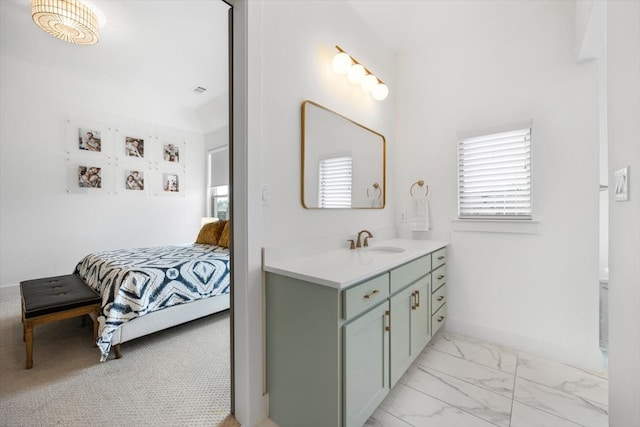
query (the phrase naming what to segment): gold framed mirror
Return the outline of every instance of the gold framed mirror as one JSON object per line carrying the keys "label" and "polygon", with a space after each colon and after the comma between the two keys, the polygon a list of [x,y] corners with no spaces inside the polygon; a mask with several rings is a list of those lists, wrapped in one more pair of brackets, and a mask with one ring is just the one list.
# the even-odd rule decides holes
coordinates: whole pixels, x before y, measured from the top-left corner
{"label": "gold framed mirror", "polygon": [[301,105],[301,176],[301,199],[303,207],[309,209],[384,209],[386,201],[386,140],[383,135],[312,101],[306,100]]}

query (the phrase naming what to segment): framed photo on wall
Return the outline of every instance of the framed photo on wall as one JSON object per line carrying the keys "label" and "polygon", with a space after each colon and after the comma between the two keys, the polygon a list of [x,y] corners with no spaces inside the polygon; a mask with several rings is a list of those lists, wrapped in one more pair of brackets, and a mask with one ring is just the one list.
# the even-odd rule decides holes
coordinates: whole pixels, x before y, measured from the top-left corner
{"label": "framed photo on wall", "polygon": [[163,191],[171,193],[180,193],[180,182],[179,175],[175,173],[163,173]]}
{"label": "framed photo on wall", "polygon": [[163,151],[162,155],[165,162],[174,163],[180,163],[181,149],[180,145],[175,143],[169,142],[164,142],[162,146],[163,146]]}
{"label": "framed photo on wall", "polygon": [[142,138],[131,136],[124,136],[124,151],[126,157],[139,158],[144,158],[144,139]]}
{"label": "framed photo on wall", "polygon": [[65,125],[65,130],[66,150],[67,154],[75,159],[83,156],[94,159],[112,154],[113,133],[111,127],[98,121],[85,119],[67,119]]}
{"label": "framed photo on wall", "polygon": [[155,186],[156,188],[155,195],[174,197],[179,196],[185,197],[185,176],[183,172],[175,171],[165,170],[159,173],[159,178]]}
{"label": "framed photo on wall", "polygon": [[97,129],[89,128],[79,128],[78,137],[78,147],[80,150],[94,152],[102,152],[102,131]]}
{"label": "framed photo on wall", "polygon": [[144,192],[145,188],[145,174],[143,170],[125,170],[124,186],[125,190],[130,191],[135,191]]}
{"label": "framed photo on wall", "polygon": [[112,166],[100,159],[87,160],[76,160],[67,160],[67,193],[94,194],[111,194],[113,189]]}
{"label": "framed photo on wall", "polygon": [[119,160],[125,159],[132,160],[145,160],[149,161],[149,155],[147,155],[151,139],[149,132],[131,129],[116,129],[116,150],[115,157]]}
{"label": "framed photo on wall", "polygon": [[78,165],[78,187],[83,188],[91,188],[102,189],[102,167],[95,166],[91,165]]}
{"label": "framed photo on wall", "polygon": [[151,195],[153,187],[151,178],[153,174],[147,164],[140,162],[125,159],[114,164],[114,193],[117,195],[122,195],[138,197]]}

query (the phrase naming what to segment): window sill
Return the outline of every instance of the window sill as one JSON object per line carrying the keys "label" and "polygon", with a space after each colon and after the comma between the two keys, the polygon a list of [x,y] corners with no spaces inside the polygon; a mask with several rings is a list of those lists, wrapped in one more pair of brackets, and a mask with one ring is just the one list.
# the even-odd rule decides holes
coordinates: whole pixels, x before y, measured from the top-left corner
{"label": "window sill", "polygon": [[539,221],[527,220],[486,220],[456,219],[452,221],[452,230],[459,232],[479,232],[502,233],[529,234],[539,234]]}

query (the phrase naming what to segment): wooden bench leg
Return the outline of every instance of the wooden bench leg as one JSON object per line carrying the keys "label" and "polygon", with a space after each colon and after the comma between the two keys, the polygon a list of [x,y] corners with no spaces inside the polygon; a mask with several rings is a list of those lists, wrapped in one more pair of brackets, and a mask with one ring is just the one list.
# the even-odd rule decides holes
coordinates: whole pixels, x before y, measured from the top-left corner
{"label": "wooden bench leg", "polygon": [[117,359],[118,359],[122,358],[122,354],[120,346],[120,344],[117,344],[113,346],[114,351],[116,358]]}
{"label": "wooden bench leg", "polygon": [[26,349],[26,369],[31,369],[33,366],[33,321],[29,320],[25,320],[24,330]]}
{"label": "wooden bench leg", "polygon": [[98,320],[98,316],[100,311],[101,306],[97,306],[94,310],[93,320],[94,338],[94,346],[97,346],[98,330],[99,324]]}

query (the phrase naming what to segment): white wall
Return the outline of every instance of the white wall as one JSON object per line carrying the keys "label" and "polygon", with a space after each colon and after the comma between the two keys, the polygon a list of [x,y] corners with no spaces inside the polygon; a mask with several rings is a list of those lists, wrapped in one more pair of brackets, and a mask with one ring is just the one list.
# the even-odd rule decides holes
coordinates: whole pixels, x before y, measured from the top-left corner
{"label": "white wall", "polygon": [[204,146],[205,152],[213,149],[220,148],[224,146],[228,146],[229,142],[229,126],[224,126],[220,128],[210,132],[206,133],[204,137],[205,139]]}
{"label": "white wall", "polygon": [[[245,112],[246,116],[237,115],[234,149],[234,199],[237,205],[234,211],[234,238],[236,250],[246,251],[246,259],[239,257],[234,266],[234,278],[247,286],[236,287],[236,409],[242,425],[255,426],[266,416],[266,399],[262,398],[263,385],[262,294],[260,247],[288,245],[315,240],[330,240],[336,247],[345,244],[345,240],[363,228],[369,228],[375,235],[378,230],[393,228],[395,214],[392,208],[381,210],[304,210],[301,205],[300,166],[300,107],[305,99],[313,100],[385,135],[391,164],[387,173],[393,177],[395,149],[394,105],[395,99],[394,56],[345,2],[311,1],[271,1],[265,2],[234,2],[234,13],[240,15],[245,6],[248,14],[244,23],[236,23],[247,26],[247,41],[237,37],[235,43],[243,45],[247,52],[247,87],[235,88],[236,108]],[[331,62],[337,43],[381,77],[390,88],[390,98],[379,103],[331,71]],[[261,185],[270,185],[272,198],[269,206],[261,206]],[[390,191],[387,200],[390,206],[394,205],[395,196]],[[241,130],[245,116],[248,121],[246,135]]]}
{"label": "white wall", "polygon": [[612,1],[607,3],[607,68],[609,143],[609,184],[614,185],[613,172],[628,165],[630,169],[629,188],[629,201],[616,203],[610,190],[609,219],[610,264],[609,298],[609,425],[613,427],[640,426],[640,262],[640,168],[640,3],[636,1]]}
{"label": "white wall", "polygon": [[[377,229],[393,227],[394,213],[392,207],[381,210],[308,210],[303,208],[300,200],[301,104],[306,99],[312,100],[386,136],[389,164],[394,165],[395,147],[393,106],[395,101],[394,68],[394,56],[349,7],[338,2],[312,1],[299,2],[283,1],[264,1],[263,30],[260,41],[262,49],[261,77],[262,81],[262,159],[263,169],[262,184],[270,185],[272,197],[270,206],[263,208],[264,246],[276,246],[328,237],[346,239],[365,227],[375,234]],[[381,77],[390,88],[390,97],[380,102],[332,71],[331,60],[336,52],[335,45],[339,45]],[[388,205],[393,207],[395,199],[393,192],[387,192]],[[387,172],[390,177],[394,176],[393,165]]]}
{"label": "white wall", "polygon": [[[423,48],[399,55],[397,75],[398,89],[397,128],[397,175],[398,213],[407,212],[409,185],[421,178],[430,188],[432,239],[450,239],[448,330],[479,337],[579,365],[592,367],[600,363],[598,344],[598,84],[596,62],[575,63],[574,2],[552,2],[524,21],[473,33],[452,35]],[[532,118],[534,220],[540,223],[531,230],[532,234],[452,231],[452,220],[457,217],[456,196],[456,133],[506,124]],[[401,235],[411,236],[405,224],[401,224]]]}
{"label": "white wall", "polygon": [[[152,121],[160,107],[145,104],[144,100],[133,99],[117,87],[76,74],[65,73],[56,67],[28,62],[3,54],[1,59],[0,85],[1,91],[0,108],[0,285],[14,284],[26,279],[71,273],[81,257],[89,251],[193,242],[200,226],[200,218],[204,213],[204,138],[202,134],[177,129]],[[185,137],[186,152],[182,159],[187,165],[184,186],[186,197],[146,196],[95,194],[67,194],[67,169],[65,131],[65,119],[99,122],[114,126],[147,130],[153,134]],[[109,185],[104,176],[103,185]]]}

